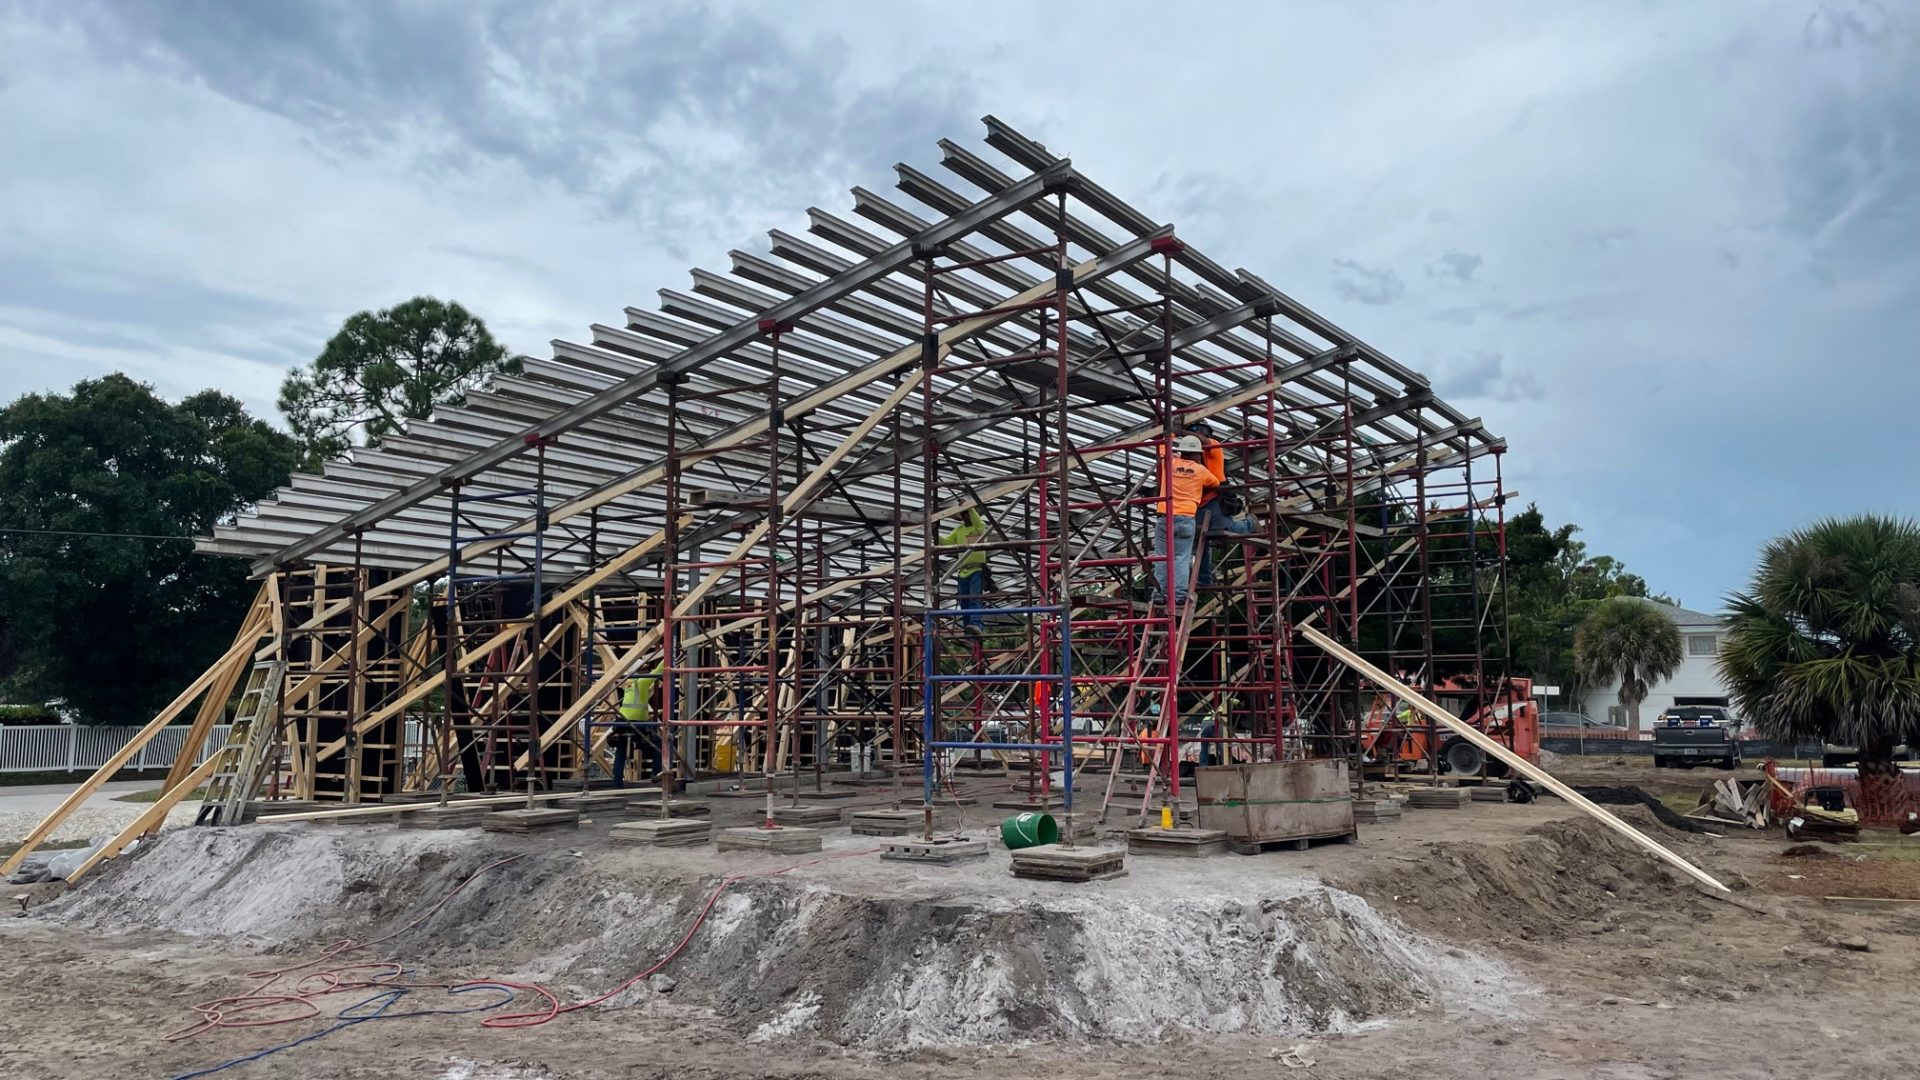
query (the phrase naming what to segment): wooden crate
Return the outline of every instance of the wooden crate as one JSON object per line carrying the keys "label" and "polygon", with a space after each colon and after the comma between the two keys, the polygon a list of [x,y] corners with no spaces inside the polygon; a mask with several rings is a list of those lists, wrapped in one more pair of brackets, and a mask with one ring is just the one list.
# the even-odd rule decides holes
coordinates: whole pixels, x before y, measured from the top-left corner
{"label": "wooden crate", "polygon": [[1223,830],[1229,839],[1252,844],[1346,836],[1356,831],[1347,761],[1331,759],[1203,767],[1195,770],[1199,828]]}

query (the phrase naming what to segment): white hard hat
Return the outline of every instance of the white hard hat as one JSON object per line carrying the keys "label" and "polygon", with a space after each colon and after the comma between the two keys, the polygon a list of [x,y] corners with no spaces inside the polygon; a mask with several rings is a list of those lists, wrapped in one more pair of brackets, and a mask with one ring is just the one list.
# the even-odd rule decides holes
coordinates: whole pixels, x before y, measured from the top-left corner
{"label": "white hard hat", "polygon": [[1204,449],[1201,439],[1194,435],[1183,435],[1176,440],[1174,447],[1177,452],[1186,453],[1201,453]]}

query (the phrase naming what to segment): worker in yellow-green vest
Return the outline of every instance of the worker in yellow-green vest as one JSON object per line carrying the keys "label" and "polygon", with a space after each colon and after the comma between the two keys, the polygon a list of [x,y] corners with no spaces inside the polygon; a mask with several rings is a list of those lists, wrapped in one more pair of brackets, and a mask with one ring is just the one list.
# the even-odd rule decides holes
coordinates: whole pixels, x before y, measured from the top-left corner
{"label": "worker in yellow-green vest", "polygon": [[[978,611],[985,606],[982,596],[986,591],[987,552],[979,550],[968,550],[962,552],[949,571],[955,582],[960,607],[968,613],[963,618],[965,633],[978,636],[984,621]],[[985,535],[986,526],[977,504],[967,510],[964,522],[942,536],[940,546],[950,548],[966,548]]]}
{"label": "worker in yellow-green vest", "polygon": [[617,710],[621,720],[614,728],[613,787],[624,787],[626,763],[635,743],[644,740],[648,746],[657,772],[664,772],[665,768],[657,738],[646,739],[648,728],[657,731],[658,724],[649,722],[652,708],[652,697],[658,686],[664,667],[664,662],[650,674],[631,678],[625,683]]}

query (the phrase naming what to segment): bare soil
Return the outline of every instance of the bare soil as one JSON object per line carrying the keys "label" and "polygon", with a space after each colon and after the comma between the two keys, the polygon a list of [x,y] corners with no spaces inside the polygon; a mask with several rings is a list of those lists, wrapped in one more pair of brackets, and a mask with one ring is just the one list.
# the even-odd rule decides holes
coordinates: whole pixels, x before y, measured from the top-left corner
{"label": "bare soil", "polygon": [[[761,967],[761,951],[689,954],[678,986],[519,1031],[482,1030],[471,1017],[434,1016],[362,1023],[219,1076],[428,1077],[449,1080],[530,1080],[955,1077],[1157,1080],[1173,1069],[1226,1078],[1288,1076],[1373,1078],[1912,1077],[1910,1018],[1920,1006],[1920,912],[1833,905],[1786,890],[1777,879],[1826,858],[1780,859],[1781,835],[1701,836],[1673,833],[1638,806],[1621,814],[1736,888],[1713,898],[1552,799],[1527,806],[1475,803],[1455,811],[1410,810],[1400,823],[1363,829],[1362,843],[1245,858],[1133,861],[1130,877],[1091,886],[1017,884],[1004,876],[1004,852],[957,879],[853,856],[782,877],[782,889],[839,896],[815,912],[826,944]],[[0,1077],[175,1077],[318,1030],[318,1021],[164,1042],[194,1001],[246,988],[245,972],[315,956],[328,937],[391,929],[440,896],[455,871],[493,853],[529,850],[548,862],[502,881],[481,908],[456,910],[407,952],[421,982],[497,974],[506,960],[564,990],[600,991],[650,960],[723,868],[711,854],[612,850],[593,826],[563,837],[448,836],[443,864],[410,855],[409,871],[270,884],[284,869],[263,856],[207,895],[253,896],[252,940],[215,933],[221,917],[195,905],[190,877],[140,901],[168,921],[115,914],[113,892],[171,880],[131,859],[57,902],[0,923],[9,976],[0,983]],[[767,1025],[768,1009],[857,979],[861,968],[964,968],[968,950],[913,952],[960,941],[982,956],[1007,953],[1007,933],[1032,943],[1092,989],[1074,1008],[1148,1009],[1124,994],[1190,996],[1220,957],[1315,957],[1311,971],[1278,964],[1263,976],[1355,1013],[1351,1021],[1167,1032],[1151,1037],[1049,1034],[1046,1022],[945,1046],[847,1037],[842,1027]],[[1228,929],[1311,927],[1295,950],[1219,946]],[[997,1012],[1059,1009],[1056,985],[1038,977],[991,999]],[[1404,968],[1420,992],[1386,993],[1377,977],[1408,940],[1431,952],[1435,963]],[[1171,935],[1170,904],[1210,930],[1158,950],[1126,929],[1136,921]],[[659,900],[676,874],[687,900],[662,906],[658,920],[622,905],[605,880],[633,879],[633,896]],[[1334,919],[1302,909],[1350,894],[1419,937],[1397,938],[1359,910]],[[1212,898],[1237,896],[1250,908],[1279,896],[1296,907],[1223,916]],[[755,917],[795,900],[764,881],[753,886]],[[529,947],[507,956],[500,919],[520,920]],[[1125,968],[1120,954],[1150,953],[1162,967]],[[324,909],[299,909],[303,890],[337,898]],[[1586,767],[1595,782],[1638,782],[1634,775]],[[550,878],[568,858],[584,868],[567,882]],[[1214,981],[1242,985],[1247,973],[1229,965]],[[935,1010],[964,1011],[970,1003],[955,996]],[[1447,982],[1474,971],[1493,985]],[[1085,950],[1109,937],[1120,951]],[[337,825],[303,833],[351,834]]]}

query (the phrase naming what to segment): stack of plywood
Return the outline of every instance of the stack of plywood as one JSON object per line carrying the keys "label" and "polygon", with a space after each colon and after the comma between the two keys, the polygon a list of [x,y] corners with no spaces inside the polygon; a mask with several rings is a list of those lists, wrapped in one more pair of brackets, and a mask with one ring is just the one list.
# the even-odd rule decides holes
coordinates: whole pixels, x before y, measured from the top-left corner
{"label": "stack of plywood", "polygon": [[741,850],[785,854],[792,854],[822,851],[821,833],[816,829],[792,827],[769,828],[753,826],[723,829],[715,837],[716,848],[721,851]]}
{"label": "stack of plywood", "polygon": [[784,826],[807,826],[836,824],[840,822],[843,808],[836,806],[802,805],[775,806],[770,815],[777,824]]}
{"label": "stack of plywood", "polygon": [[544,808],[505,810],[488,814],[482,826],[485,831],[492,832],[524,834],[530,832],[577,828],[581,815],[577,809]]}
{"label": "stack of plywood", "polygon": [[871,836],[900,836],[909,834],[921,826],[924,816],[921,810],[898,809],[873,809],[858,811],[852,814],[849,822],[852,834]]}
{"label": "stack of plywood", "polygon": [[1392,796],[1368,799],[1355,799],[1354,804],[1354,816],[1357,823],[1373,824],[1398,821],[1402,815],[1403,801]]}
{"label": "stack of plywood", "polygon": [[464,805],[460,803],[451,803],[445,806],[437,806],[422,810],[400,813],[395,815],[398,827],[402,829],[431,830],[465,828],[480,826],[494,812],[494,807],[483,805]]}
{"label": "stack of plywood", "polygon": [[622,812],[632,798],[632,792],[615,790],[603,792],[591,792],[554,800],[552,805],[576,810],[588,815],[610,815]]}
{"label": "stack of plywood", "polygon": [[1131,830],[1127,833],[1127,852],[1133,854],[1197,857],[1220,854],[1226,850],[1226,834],[1224,830],[1210,829],[1145,827]]}
{"label": "stack of plywood", "polygon": [[1447,787],[1417,787],[1408,791],[1407,804],[1411,808],[1458,809],[1471,801],[1471,796],[1467,789]]}
{"label": "stack of plywood", "polygon": [[711,838],[711,823],[703,819],[654,819],[650,820],[623,822],[614,826],[609,833],[611,839],[622,842],[657,847],[697,846],[706,844]]}
{"label": "stack of plywood", "polygon": [[1011,869],[1014,876],[1021,878],[1083,883],[1125,875],[1125,851],[1117,848],[1066,847],[1055,844],[1022,849],[1012,852]]}

